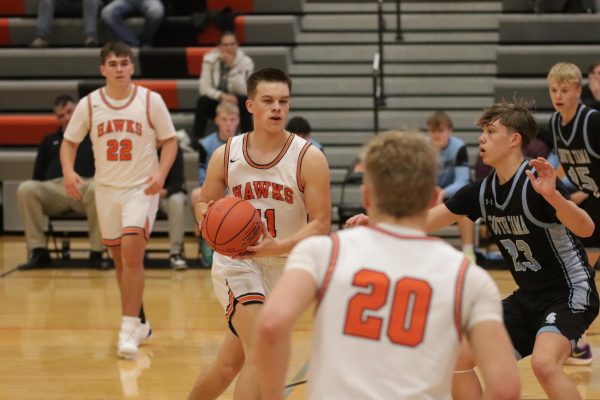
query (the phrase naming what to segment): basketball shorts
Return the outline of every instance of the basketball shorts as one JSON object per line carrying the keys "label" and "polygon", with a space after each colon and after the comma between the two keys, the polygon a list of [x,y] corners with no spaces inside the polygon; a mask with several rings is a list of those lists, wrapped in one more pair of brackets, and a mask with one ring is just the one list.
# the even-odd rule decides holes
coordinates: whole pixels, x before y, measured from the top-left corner
{"label": "basketball shorts", "polygon": [[581,209],[582,207],[590,216],[595,224],[595,229],[591,237],[584,238],[579,238],[586,250],[594,252],[600,252],[600,200],[594,197],[590,197],[580,204]]}
{"label": "basketball shorts", "polygon": [[148,240],[157,212],[159,201],[159,195],[148,195],[144,194],[144,186],[140,186],[129,188],[117,188],[96,184],[96,204],[103,244],[109,247],[114,246],[120,246],[122,235],[132,234],[136,234],[143,230],[144,238]]}
{"label": "basketball shorts", "polygon": [[225,311],[225,317],[232,332],[236,333],[231,321],[236,309],[239,304],[263,304],[282,273],[286,257],[264,257],[252,259],[235,259],[215,252],[213,258],[212,271],[212,281],[215,294]]}
{"label": "basketball shorts", "polygon": [[588,293],[588,304],[584,311],[573,311],[569,304],[570,291],[566,289],[555,290],[547,290],[543,292],[526,292],[519,289],[503,301],[504,322],[512,342],[514,348],[522,358],[532,353],[537,334],[545,332],[553,332],[563,335],[570,341],[573,349],[579,339],[588,328],[598,314],[599,302],[594,280],[589,281],[592,286]]}

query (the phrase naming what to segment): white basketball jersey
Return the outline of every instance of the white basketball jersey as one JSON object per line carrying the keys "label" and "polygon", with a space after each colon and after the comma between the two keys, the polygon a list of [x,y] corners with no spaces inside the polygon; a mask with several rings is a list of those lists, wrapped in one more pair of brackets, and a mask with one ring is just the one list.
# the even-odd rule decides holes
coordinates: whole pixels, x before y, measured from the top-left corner
{"label": "white basketball jersey", "polygon": [[248,133],[229,139],[225,152],[225,172],[226,182],[230,192],[235,196],[248,200],[261,213],[261,217],[273,237],[283,239],[290,237],[307,224],[307,215],[301,178],[301,161],[310,144],[296,135],[290,134],[282,150],[274,160],[267,164],[257,164],[251,158],[247,150],[248,140]]}
{"label": "white basketball jersey", "polygon": [[120,106],[115,106],[104,92],[104,88],[99,89],[87,95],[87,100],[90,124],[90,135],[93,145],[96,171],[95,178],[97,182],[104,185],[124,188],[144,184],[148,177],[158,169],[157,141],[157,134],[150,119],[150,106],[151,96],[156,94],[143,87],[135,85],[129,100]]}
{"label": "white basketball jersey", "polygon": [[290,256],[287,267],[309,270],[310,258],[319,253],[331,254],[329,261],[322,259],[314,272],[318,282],[320,302],[316,311],[308,381],[308,399],[450,399],[451,378],[463,328],[483,319],[501,320],[499,297],[477,294],[481,298],[492,299],[491,308],[474,310],[472,296],[463,299],[463,284],[465,277],[474,271],[478,282],[488,289],[491,279],[482,269],[469,265],[463,254],[441,240],[425,236],[416,230],[381,227],[360,227],[342,231],[330,238],[320,237],[309,238],[299,244]]}

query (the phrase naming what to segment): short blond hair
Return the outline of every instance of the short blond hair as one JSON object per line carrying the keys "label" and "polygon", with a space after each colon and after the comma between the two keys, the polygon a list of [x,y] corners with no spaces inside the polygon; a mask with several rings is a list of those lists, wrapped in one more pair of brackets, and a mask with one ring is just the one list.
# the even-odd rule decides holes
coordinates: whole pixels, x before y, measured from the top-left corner
{"label": "short blond hair", "polygon": [[577,65],[571,63],[561,62],[554,65],[550,70],[547,77],[547,80],[554,79],[560,84],[565,83],[573,83],[578,86],[582,86],[582,75],[581,71]]}
{"label": "short blond hair", "polygon": [[239,110],[238,106],[233,104],[229,102],[223,101],[218,105],[216,109],[216,113],[217,115],[223,113],[228,115],[232,115],[234,114],[239,116]]}
{"label": "short blond hair", "polygon": [[426,211],[433,196],[436,184],[438,165],[437,157],[438,152],[425,137],[422,133],[415,131],[397,131],[383,132],[373,137],[364,147],[361,156],[361,161],[365,169],[365,180],[373,196],[373,202],[376,208],[383,213],[397,218],[415,216],[419,215]]}

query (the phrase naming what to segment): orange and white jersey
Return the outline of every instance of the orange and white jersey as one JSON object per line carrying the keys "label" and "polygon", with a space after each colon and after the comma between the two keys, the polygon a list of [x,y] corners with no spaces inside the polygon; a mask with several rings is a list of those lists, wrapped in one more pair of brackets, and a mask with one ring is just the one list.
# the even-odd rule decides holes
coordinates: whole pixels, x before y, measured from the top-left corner
{"label": "orange and white jersey", "polygon": [[308,378],[308,399],[450,399],[453,370],[462,334],[481,321],[503,321],[499,294],[494,282],[484,270],[469,263],[461,253],[442,240],[425,236],[422,232],[389,224],[346,229],[329,237],[322,236],[308,238],[300,242],[290,254],[285,270],[302,269],[313,275],[319,289]]}
{"label": "orange and white jersey", "polygon": [[131,95],[127,98],[119,101],[108,97],[104,87],[97,90],[80,100],[65,133],[65,138],[74,142],[81,142],[85,136],[89,132],[93,146],[96,170],[95,177],[96,182],[102,185],[123,188],[133,187],[144,184],[150,175],[158,169],[157,140],[165,140],[175,136],[175,129],[165,104],[160,95],[143,87],[134,85]]}
{"label": "orange and white jersey", "polygon": [[224,162],[226,182],[230,193],[237,197],[248,200],[261,213],[261,217],[266,224],[269,231],[274,238],[284,239],[290,237],[307,224],[307,213],[304,201],[304,190],[301,180],[301,166],[303,157],[310,144],[298,136],[290,133],[284,146],[276,158],[268,164],[257,164],[251,158],[247,150],[249,133],[230,138],[226,146]]}

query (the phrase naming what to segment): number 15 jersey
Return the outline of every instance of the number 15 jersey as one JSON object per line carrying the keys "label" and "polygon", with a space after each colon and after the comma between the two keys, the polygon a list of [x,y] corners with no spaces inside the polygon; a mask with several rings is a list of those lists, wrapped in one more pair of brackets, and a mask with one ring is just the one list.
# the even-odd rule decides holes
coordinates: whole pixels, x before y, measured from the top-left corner
{"label": "number 15 jersey", "polygon": [[301,241],[291,253],[285,269],[304,269],[314,278],[318,293],[308,379],[308,399],[450,399],[452,373],[462,334],[481,321],[502,321],[500,300],[498,291],[489,275],[479,267],[469,264],[464,255],[440,239],[428,237],[422,232],[389,224],[347,229],[329,237],[313,237]]}

